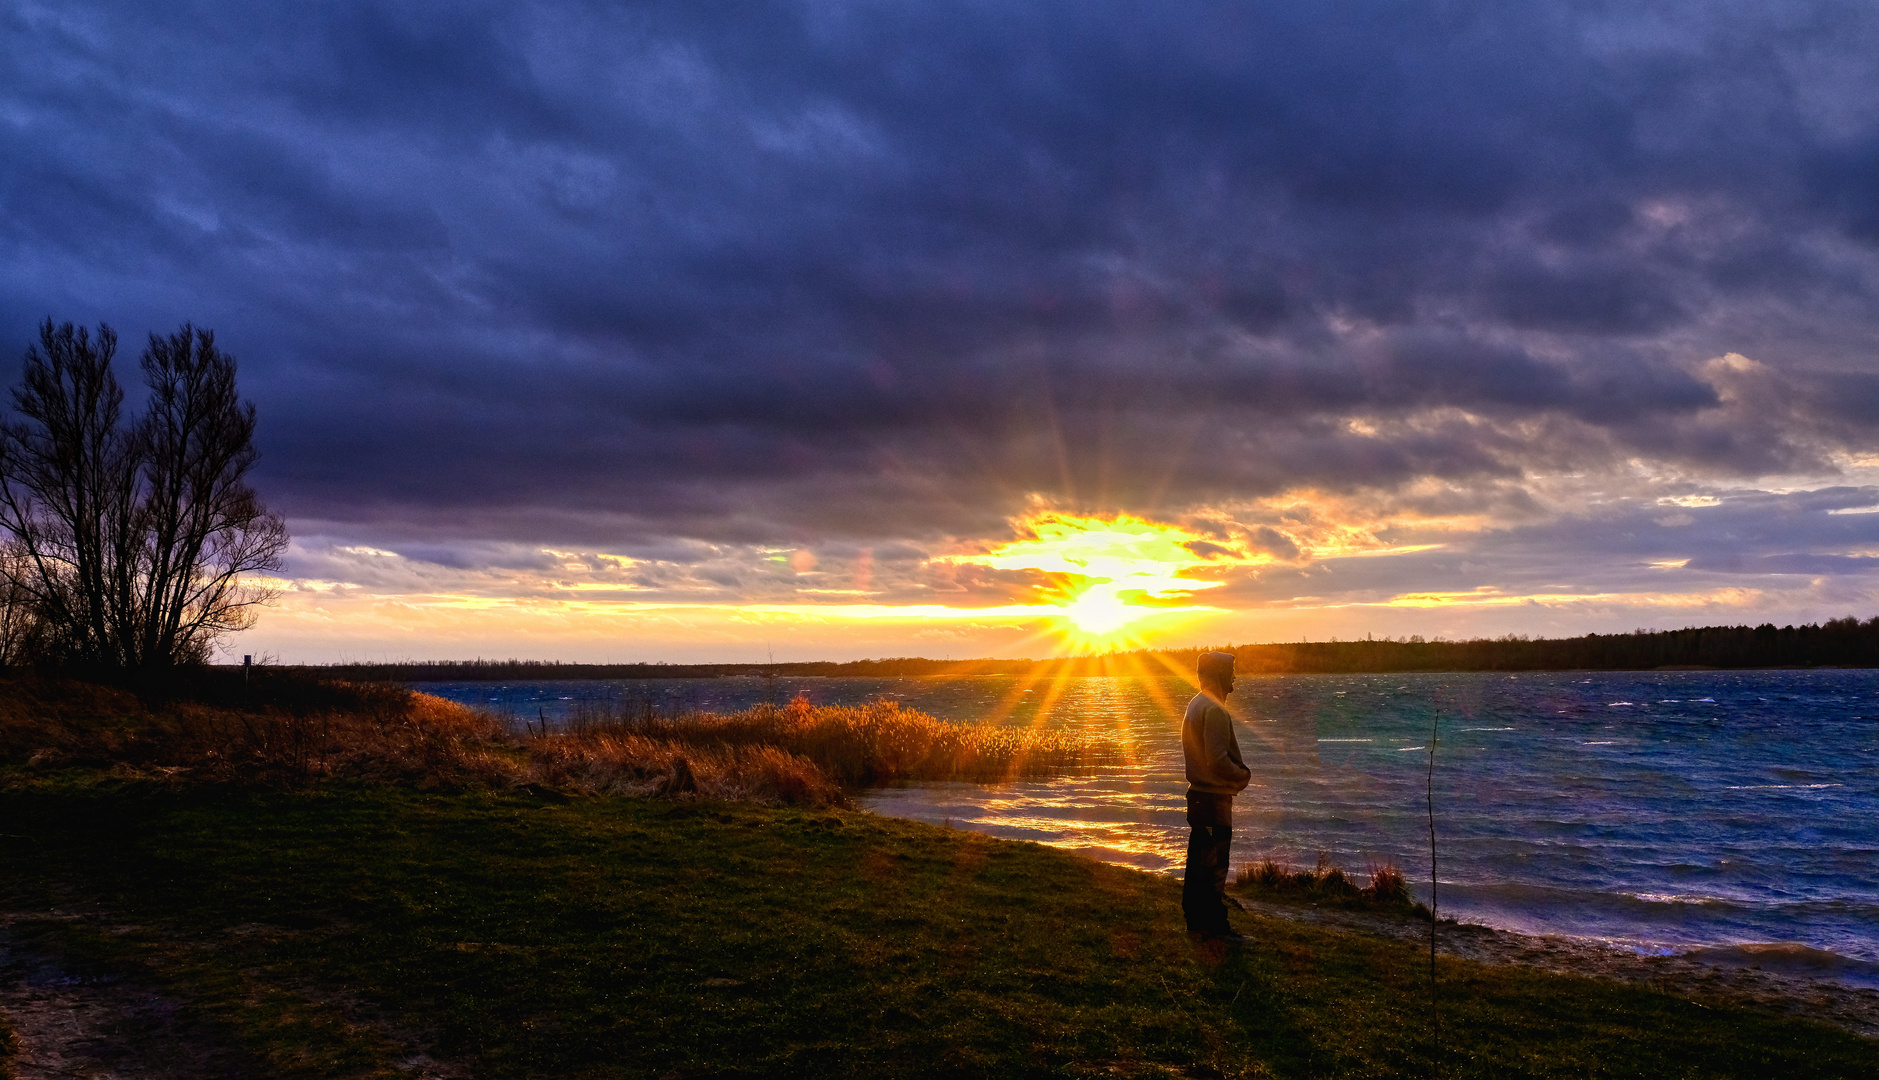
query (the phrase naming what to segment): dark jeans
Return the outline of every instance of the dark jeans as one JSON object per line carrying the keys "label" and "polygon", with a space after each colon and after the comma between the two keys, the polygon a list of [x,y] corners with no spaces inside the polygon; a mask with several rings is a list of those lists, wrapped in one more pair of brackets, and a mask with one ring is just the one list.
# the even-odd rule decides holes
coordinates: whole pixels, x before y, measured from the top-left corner
{"label": "dark jeans", "polygon": [[1209,794],[1190,790],[1187,795],[1190,830],[1183,890],[1183,909],[1189,931],[1201,933],[1224,933],[1230,929],[1224,899],[1231,834],[1232,796]]}

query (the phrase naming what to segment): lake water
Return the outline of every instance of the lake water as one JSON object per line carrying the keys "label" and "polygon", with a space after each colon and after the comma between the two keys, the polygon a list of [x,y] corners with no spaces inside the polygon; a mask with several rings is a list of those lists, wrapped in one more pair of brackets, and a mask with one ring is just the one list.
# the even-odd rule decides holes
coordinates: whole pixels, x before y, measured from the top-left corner
{"label": "lake water", "polygon": [[[1393,862],[1427,899],[1429,875],[1427,792],[1431,725],[1437,731],[1434,790],[1442,913],[1468,921],[1518,931],[1592,938],[1648,952],[1745,943],[1793,942],[1838,955],[1842,978],[1879,985],[1879,674],[1868,670],[1299,676],[1246,677],[1229,701],[1254,781],[1236,803],[1234,864],[1266,857],[1310,867],[1322,853],[1349,872]],[[1128,761],[1092,777],[999,786],[930,784],[871,791],[861,801],[877,812],[1044,843],[1147,869],[1179,872],[1186,841],[1178,716],[1193,689],[1181,679],[1094,677],[1042,681],[988,677],[951,679],[764,679],[420,684],[428,692],[524,718],[564,719],[581,702],[650,703],[662,709],[728,710],[802,694],[817,703],[853,703],[886,696],[950,721],[1054,726],[1092,731],[1123,742]]]}

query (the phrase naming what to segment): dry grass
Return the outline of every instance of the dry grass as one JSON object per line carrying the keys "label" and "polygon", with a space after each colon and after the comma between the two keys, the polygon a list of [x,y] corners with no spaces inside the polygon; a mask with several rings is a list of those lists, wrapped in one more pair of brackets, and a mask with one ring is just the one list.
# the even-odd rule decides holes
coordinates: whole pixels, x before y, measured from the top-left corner
{"label": "dry grass", "polygon": [[553,735],[528,739],[528,772],[533,781],[547,786],[603,793],[672,796],[696,793],[714,798],[778,805],[843,805],[847,801],[840,787],[829,780],[814,762],[772,745],[689,746],[679,741],[652,737],[621,730],[600,730],[577,735]]}
{"label": "dry grass", "polygon": [[549,737],[577,743],[629,733],[660,742],[717,751],[769,745],[812,763],[831,781],[849,789],[903,781],[953,780],[988,783],[1047,778],[1083,772],[1119,760],[1118,747],[1073,733],[947,723],[887,699],[856,706],[816,706],[799,697],[783,707],[763,706],[737,713],[663,717],[647,713],[615,717],[586,717],[565,735]]}
{"label": "dry grass", "polygon": [[237,704],[231,690],[159,696],[84,682],[20,677],[0,685],[0,770],[36,774],[79,768],[177,783],[301,785],[327,779],[358,779],[433,787],[538,785],[562,790],[675,797],[688,795],[778,805],[842,805],[846,789],[900,780],[994,781],[1062,775],[1113,760],[1115,749],[1071,735],[948,724],[888,701],[853,707],[815,707],[802,700],[730,714],[583,716],[567,731],[516,735],[487,713],[393,686],[278,681]]}
{"label": "dry grass", "polygon": [[1326,855],[1321,854],[1315,869],[1294,869],[1269,858],[1242,868],[1233,881],[1235,888],[1262,899],[1343,907],[1382,908],[1407,911],[1428,917],[1427,907],[1413,901],[1402,873],[1392,864],[1372,868],[1368,885],[1360,886],[1340,869],[1330,864]]}
{"label": "dry grass", "polygon": [[421,786],[458,786],[510,781],[518,753],[493,718],[441,699],[388,686],[318,686],[319,692],[267,697],[248,707],[159,698],[78,680],[15,678],[0,689],[0,762],[36,771],[99,769],[121,777],[157,777],[180,782],[288,785],[331,777],[415,783]]}

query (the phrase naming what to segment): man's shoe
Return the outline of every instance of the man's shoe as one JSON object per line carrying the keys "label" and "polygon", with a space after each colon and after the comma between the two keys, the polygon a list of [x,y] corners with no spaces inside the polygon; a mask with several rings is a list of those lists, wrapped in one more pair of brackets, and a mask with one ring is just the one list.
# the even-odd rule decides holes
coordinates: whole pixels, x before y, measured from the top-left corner
{"label": "man's shoe", "polygon": [[1211,944],[1215,943],[1230,945],[1244,944],[1250,942],[1252,938],[1231,929],[1221,931],[1190,931],[1190,937],[1198,944]]}

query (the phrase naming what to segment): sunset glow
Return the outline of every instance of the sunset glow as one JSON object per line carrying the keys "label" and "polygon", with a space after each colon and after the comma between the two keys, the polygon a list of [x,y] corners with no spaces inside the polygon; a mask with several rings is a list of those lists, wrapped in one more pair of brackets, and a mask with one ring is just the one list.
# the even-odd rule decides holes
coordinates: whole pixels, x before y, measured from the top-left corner
{"label": "sunset glow", "polygon": [[[23,222],[4,283],[7,348],[18,358],[45,319],[111,322],[127,343],[190,318],[241,361],[240,386],[257,413],[254,489],[293,540],[277,573],[282,596],[234,650],[297,661],[466,655],[668,661],[1018,655],[1307,637],[1564,635],[1727,623],[1803,623],[1879,611],[1879,254],[1865,166],[1873,27],[1858,4],[1815,19],[1765,5],[1692,5],[1673,16],[1484,7],[1460,50],[1439,4],[1386,5],[1388,18],[1314,18],[1251,6],[1127,14],[1072,5],[968,8],[782,6],[766,17],[706,18],[679,4],[622,21],[560,5],[464,12],[461,34],[430,35],[355,13],[315,35],[220,2],[152,22],[80,0],[17,21],[9,120],[30,146],[6,189]],[[1742,40],[1807,63],[1742,64],[1711,45]]]}
{"label": "sunset glow", "polygon": [[1219,587],[1224,580],[1189,577],[1189,571],[1208,566],[1244,566],[1268,560],[1245,557],[1185,528],[1126,515],[1103,518],[1044,512],[1016,523],[1022,538],[996,546],[984,554],[950,556],[951,562],[1011,570],[1039,571],[1061,580],[1045,589],[1052,606],[1086,638],[1105,638],[1148,616],[1176,611],[1192,612],[1218,609],[1180,603],[1196,592]]}
{"label": "sunset glow", "polygon": [[0,1078],[264,1068],[438,1075],[1417,1074],[1852,1073],[1879,1003],[1856,1001],[1879,949],[1879,649],[1879,3],[1075,2],[191,3],[19,0],[1,21],[0,232],[0,857],[30,962],[0,965]]}

